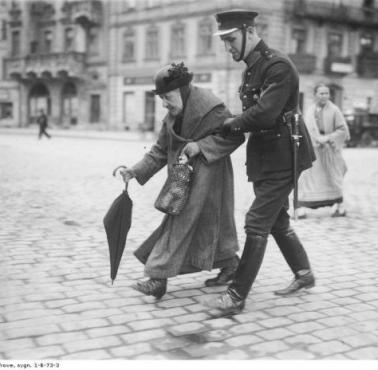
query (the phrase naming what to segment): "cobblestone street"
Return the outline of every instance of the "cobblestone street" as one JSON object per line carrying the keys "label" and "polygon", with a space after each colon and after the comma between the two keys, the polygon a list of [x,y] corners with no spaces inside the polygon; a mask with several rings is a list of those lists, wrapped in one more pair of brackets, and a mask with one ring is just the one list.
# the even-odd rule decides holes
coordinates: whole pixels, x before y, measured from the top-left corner
{"label": "cobblestone street", "polygon": [[[204,295],[215,294],[225,288],[204,288],[204,280],[215,275],[218,271],[179,276],[169,280],[167,294],[158,302],[131,289],[130,285],[137,279],[143,278],[143,267],[131,253],[160,223],[163,215],[152,207],[166,175],[163,170],[142,187],[135,181],[130,184],[129,193],[134,202],[133,221],[116,281],[111,285],[107,242],[102,220],[111,203],[123,189],[123,182],[111,176],[112,170],[120,164],[131,165],[147,151],[152,142],[140,140],[108,140],[53,136],[51,140],[37,140],[36,136],[0,133],[0,220],[1,263],[0,268],[0,359],[180,359],[275,359],[280,360],[313,359],[378,360],[378,354],[378,232],[377,228],[378,210],[378,149],[345,149],[344,153],[349,169],[345,182],[345,196],[348,215],[344,218],[331,218],[329,208],[309,212],[308,219],[292,222],[308,253],[317,279],[316,288],[288,298],[275,297],[273,291],[288,284],[293,276],[271,237],[264,262],[243,313],[231,318],[220,318],[200,304]],[[239,148],[233,155],[236,201],[235,217],[241,247],[244,242],[244,216],[252,200],[252,186],[245,180],[245,148]]]}

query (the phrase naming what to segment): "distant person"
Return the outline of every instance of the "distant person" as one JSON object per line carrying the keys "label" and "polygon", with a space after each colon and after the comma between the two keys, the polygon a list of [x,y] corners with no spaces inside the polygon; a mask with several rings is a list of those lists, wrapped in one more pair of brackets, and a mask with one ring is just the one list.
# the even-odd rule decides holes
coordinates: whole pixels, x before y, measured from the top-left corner
{"label": "distant person", "polygon": [[314,209],[327,206],[332,206],[332,217],[341,217],[346,216],[346,211],[343,200],[343,181],[347,168],[346,164],[342,155],[342,149],[345,143],[349,138],[349,130],[346,122],[339,108],[329,100],[330,96],[330,91],[327,85],[320,83],[314,87],[315,103],[306,111],[305,120],[306,124],[311,137],[316,154],[317,160],[313,163],[313,167],[305,171],[299,179],[299,201],[298,218],[306,218],[306,213],[305,208],[310,208]]}
{"label": "distant person", "polygon": [[39,134],[38,138],[41,139],[42,135],[46,135],[45,136],[50,139],[51,137],[47,132],[46,130],[48,126],[48,119],[43,109],[40,109],[40,113],[37,119],[37,123],[39,124]]}
{"label": "distant person", "polygon": [[181,274],[217,268],[221,269],[217,276],[204,282],[206,286],[224,285],[232,279],[239,262],[237,254],[238,244],[234,216],[234,195],[233,172],[230,154],[245,141],[243,134],[225,138],[213,133],[231,114],[221,100],[208,90],[191,84],[192,75],[184,65],[172,63],[158,71],[155,77],[156,93],[161,99],[164,107],[168,111],[158,136],[157,141],[143,159],[130,168],[121,171],[125,183],[134,178],[142,185],[165,166],[170,168],[181,159],[190,158],[195,172],[188,200],[182,212],[177,215],[166,215],[161,224],[152,234],[133,254],[145,265],[144,273],[150,279],[138,282],[132,287],[146,295],[151,295],[159,299],[167,292],[167,279]]}

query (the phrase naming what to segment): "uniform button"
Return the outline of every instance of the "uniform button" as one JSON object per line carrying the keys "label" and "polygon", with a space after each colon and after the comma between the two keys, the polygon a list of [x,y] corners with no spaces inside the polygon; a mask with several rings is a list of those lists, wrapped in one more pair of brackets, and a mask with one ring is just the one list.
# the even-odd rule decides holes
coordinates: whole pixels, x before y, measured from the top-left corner
{"label": "uniform button", "polygon": [[243,106],[243,110],[247,109],[246,108],[246,106]]}
{"label": "uniform button", "polygon": [[249,72],[246,74],[249,76],[252,74]]}
{"label": "uniform button", "polygon": [[244,85],[247,87],[250,85],[248,84]]}
{"label": "uniform button", "polygon": [[243,98],[247,98],[247,95],[243,95]]}

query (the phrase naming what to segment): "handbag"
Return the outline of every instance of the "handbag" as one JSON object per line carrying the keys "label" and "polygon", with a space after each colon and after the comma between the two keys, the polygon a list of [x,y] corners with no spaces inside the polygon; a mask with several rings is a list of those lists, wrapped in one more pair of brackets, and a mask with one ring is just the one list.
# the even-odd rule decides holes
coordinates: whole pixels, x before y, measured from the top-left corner
{"label": "handbag", "polygon": [[188,164],[183,164],[175,163],[168,171],[168,177],[154,204],[155,208],[164,213],[172,215],[179,215],[185,206],[189,196],[193,174],[193,167]]}

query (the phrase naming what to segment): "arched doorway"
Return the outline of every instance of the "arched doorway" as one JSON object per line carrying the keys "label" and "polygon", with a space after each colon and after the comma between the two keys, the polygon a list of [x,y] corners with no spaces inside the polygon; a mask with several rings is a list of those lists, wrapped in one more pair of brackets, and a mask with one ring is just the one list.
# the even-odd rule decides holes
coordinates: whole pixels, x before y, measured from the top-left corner
{"label": "arched doorway", "polygon": [[48,117],[51,113],[51,103],[49,90],[47,88],[42,82],[37,82],[31,89],[29,95],[29,122],[34,123],[40,111],[42,108]]}
{"label": "arched doorway", "polygon": [[62,113],[63,123],[67,124],[77,124],[78,110],[78,105],[77,90],[75,85],[71,80],[63,85],[62,92]]}

